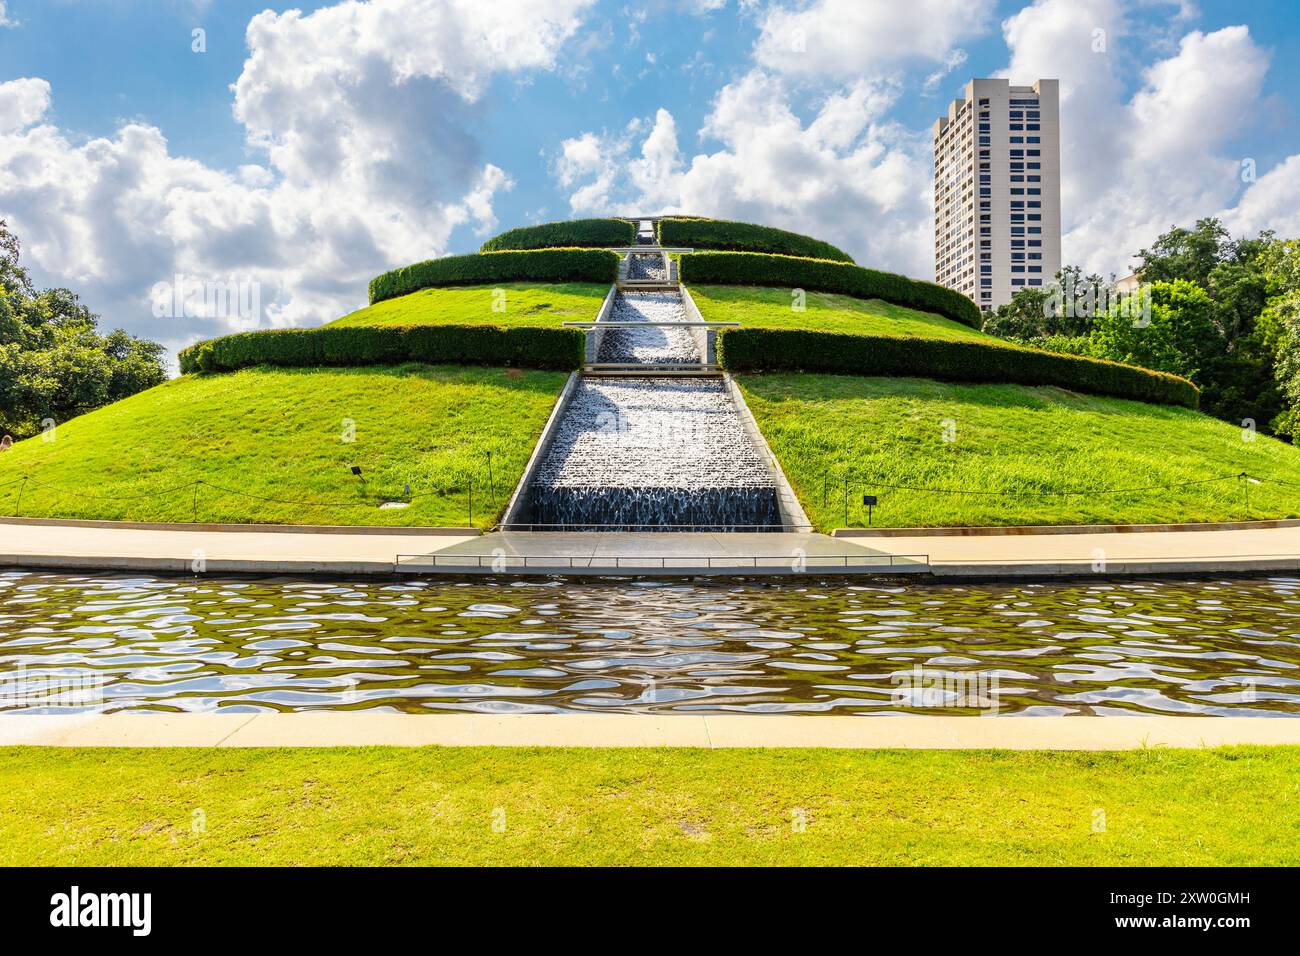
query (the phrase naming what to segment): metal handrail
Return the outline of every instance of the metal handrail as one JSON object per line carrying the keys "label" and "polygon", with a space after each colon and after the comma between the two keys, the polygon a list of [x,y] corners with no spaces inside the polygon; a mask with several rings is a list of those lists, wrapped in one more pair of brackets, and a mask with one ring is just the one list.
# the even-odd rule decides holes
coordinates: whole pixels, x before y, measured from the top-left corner
{"label": "metal handrail", "polygon": [[741,323],[737,322],[712,322],[704,321],[698,322],[682,321],[612,321],[589,320],[585,321],[566,321],[561,324],[564,327],[593,329],[662,327],[683,328],[731,328],[740,327]]}
{"label": "metal handrail", "polygon": [[666,363],[622,363],[600,362],[585,362],[582,367],[583,371],[635,371],[640,370],[647,371],[667,371],[720,373],[724,371],[723,366],[713,363],[696,362]]}
{"label": "metal handrail", "polygon": [[[545,555],[438,553],[429,555],[397,554],[394,567],[411,566],[410,558],[429,563],[433,568],[485,568],[590,569],[658,569],[663,570],[763,568],[791,566],[795,556],[788,553],[775,555]],[[889,567],[929,565],[929,555],[865,554],[840,554],[836,555],[803,555],[797,560],[806,567],[835,568]]]}
{"label": "metal handrail", "polygon": [[683,247],[664,247],[656,245],[643,245],[641,246],[603,247],[604,251],[628,254],[681,253],[686,254],[695,252],[695,248]]}

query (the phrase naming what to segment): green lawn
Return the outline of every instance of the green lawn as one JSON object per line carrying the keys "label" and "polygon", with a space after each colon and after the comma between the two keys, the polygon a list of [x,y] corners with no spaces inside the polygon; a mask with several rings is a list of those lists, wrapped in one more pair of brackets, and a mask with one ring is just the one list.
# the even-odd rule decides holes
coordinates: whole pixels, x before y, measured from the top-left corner
{"label": "green lawn", "polygon": [[[1052,387],[952,384],[920,379],[781,374],[740,376],[739,380],[753,415],[818,529],[866,524],[863,494],[878,495],[875,525],[900,527],[923,526],[1211,521],[1300,516],[1300,450],[1263,435],[1244,442],[1243,429],[1186,409],[1076,394]],[[1236,479],[1166,490],[1133,490],[1236,475],[1244,471],[1293,483],[1249,485],[1250,509],[1246,510],[1244,483]],[[959,489],[964,494],[940,494],[908,489]]]}
{"label": "green lawn", "polygon": [[[229,374],[183,377],[58,426],[52,442],[32,437],[0,456],[0,515],[20,512],[23,516],[139,520],[414,525],[468,525],[470,481],[474,481],[475,525],[489,525],[509,498],[566,378],[565,373],[408,365],[343,369],[253,369]],[[379,509],[380,501],[401,497],[408,482],[415,497],[407,509]],[[224,489],[185,487],[198,478]],[[362,467],[364,484],[349,471],[353,463]],[[488,481],[487,452],[492,451],[492,483]]]}
{"label": "green lawn", "polygon": [[[361,325],[480,324],[535,327],[556,327],[565,321],[593,321],[609,289],[608,285],[576,283],[562,284],[505,283],[497,285],[470,286],[427,289],[372,305],[338,319],[331,325]],[[504,292],[504,298],[497,296],[498,289]],[[500,311],[493,309],[499,302]]]}
{"label": "green lawn", "polygon": [[278,750],[12,748],[0,750],[0,865],[580,864],[1289,865],[1300,863],[1300,747],[1103,753],[777,750],[359,748]]}
{"label": "green lawn", "polygon": [[689,290],[705,321],[737,321],[745,327],[803,329],[856,334],[882,334],[943,339],[964,339],[975,338],[997,341],[981,332],[933,314],[892,305],[879,300],[862,300],[843,295],[812,292],[806,294],[805,311],[793,312],[791,293],[788,289],[702,285],[689,285]]}

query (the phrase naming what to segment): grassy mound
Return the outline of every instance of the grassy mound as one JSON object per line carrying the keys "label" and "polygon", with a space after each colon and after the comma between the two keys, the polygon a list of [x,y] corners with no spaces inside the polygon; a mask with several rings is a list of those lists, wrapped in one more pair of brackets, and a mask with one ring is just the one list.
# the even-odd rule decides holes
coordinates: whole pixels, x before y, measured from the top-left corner
{"label": "grassy mound", "polygon": [[480,252],[486,252],[564,247],[609,247],[628,246],[635,242],[637,224],[625,219],[584,219],[554,222],[515,228],[490,239],[481,245]]}
{"label": "grassy mound", "polygon": [[683,281],[694,284],[773,287],[788,291],[801,290],[843,294],[865,300],[879,299],[892,304],[936,314],[976,329],[982,327],[982,316],[977,306],[961,293],[928,281],[915,280],[901,275],[828,260],[744,252],[696,252],[681,256]]}
{"label": "grassy mound", "polygon": [[372,279],[368,289],[368,301],[372,304],[427,288],[523,282],[556,283],[611,283],[617,278],[619,254],[601,249],[556,248],[526,251],[507,251],[445,257],[421,262],[391,270]]}
{"label": "grassy mound", "polygon": [[490,325],[533,327],[555,327],[566,321],[592,321],[609,289],[609,284],[581,283],[548,284],[532,283],[505,283],[501,284],[427,289],[371,305],[331,322],[330,326]]}
{"label": "grassy mound", "polygon": [[706,218],[672,217],[658,222],[658,238],[662,245],[714,250],[758,252],[838,261],[852,263],[852,257],[831,244],[805,235],[763,225]]}
{"label": "grassy mound", "polygon": [[[878,495],[874,524],[898,527],[936,526],[1214,521],[1300,516],[1300,450],[1263,435],[1244,441],[1242,429],[1187,409],[1081,395],[1050,387],[948,384],[922,379],[772,374],[739,376],[748,404],[814,524],[820,529],[866,524],[862,495]],[[1248,486],[1234,476],[1242,472],[1276,480]]]}
{"label": "grassy mound", "polygon": [[[567,376],[562,373],[406,365],[352,369],[255,369],[214,376],[185,376],[58,426],[55,440],[29,439],[0,456],[0,514],[16,514],[20,490],[22,516],[124,520],[366,525],[468,525],[472,482],[475,525],[486,526],[503,510]],[[407,509],[380,509],[381,501],[402,499],[408,482],[413,496]],[[354,463],[363,469],[364,483],[349,472]],[[487,452],[492,451],[491,482],[487,470]]]}
{"label": "grassy mound", "polygon": [[1000,341],[968,326],[931,313],[890,304],[878,299],[862,300],[845,295],[813,292],[806,293],[805,308],[802,312],[793,311],[791,290],[745,286],[693,285],[688,289],[706,321],[737,321],[747,328],[803,329],[864,335],[877,334],[938,339],[979,339],[995,343]]}

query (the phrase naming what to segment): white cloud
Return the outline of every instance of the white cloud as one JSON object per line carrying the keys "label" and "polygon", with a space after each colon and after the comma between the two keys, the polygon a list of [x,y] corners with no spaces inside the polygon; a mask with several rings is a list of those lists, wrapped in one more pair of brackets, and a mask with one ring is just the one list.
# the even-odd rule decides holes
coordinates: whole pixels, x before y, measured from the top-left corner
{"label": "white cloud", "polygon": [[1234,208],[1224,211],[1222,215],[1225,224],[1234,235],[1253,235],[1267,229],[1275,230],[1282,239],[1300,236],[1300,155],[1292,155],[1259,177],[1244,193]]}
{"label": "white cloud", "polygon": [[819,0],[796,10],[774,4],[762,16],[761,33],[755,49],[755,60],[769,69],[792,74],[848,79],[885,74],[902,64],[912,61],[943,63],[952,59],[957,42],[984,33],[992,17],[994,0]]}
{"label": "white cloud", "polygon": [[578,15],[590,0],[514,0],[484,4],[471,0],[377,0],[369,5],[346,2],[308,14],[263,12],[252,19],[246,35],[250,54],[235,85],[234,111],[253,150],[267,157],[230,173],[172,154],[160,129],[130,122],[112,136],[85,141],[47,122],[51,91],[45,80],[29,79],[0,84],[0,212],[24,241],[27,261],[42,275],[73,288],[111,321],[176,344],[225,330],[225,324],[151,319],[148,308],[150,287],[178,273],[203,280],[259,280],[268,324],[304,324],[327,319],[363,302],[366,279],[386,268],[445,253],[455,227],[494,228],[493,196],[512,185],[507,173],[484,159],[472,130],[482,91],[495,73],[553,68],[560,47],[578,28]]}
{"label": "white cloud", "polygon": [[17,22],[9,18],[7,14],[5,0],[0,0],[0,28],[10,28],[18,26]]}
{"label": "white cloud", "polygon": [[562,187],[571,188],[570,203],[573,214],[682,212],[773,224],[831,241],[869,264],[925,276],[930,271],[931,181],[928,137],[911,134],[882,118],[899,92],[892,86],[863,80],[823,100],[815,116],[806,125],[793,111],[784,79],[756,69],[719,91],[701,133],[721,143],[721,148],[686,158],[681,152],[675,119],[667,109],[658,110],[652,123],[635,122],[615,134],[584,133],[564,142],[554,170]]}
{"label": "white cloud", "polygon": [[1115,0],[1038,0],[1002,24],[1011,57],[1005,75],[1020,84],[1051,76],[1061,80],[1063,260],[1103,273],[1127,273],[1131,255],[1173,224],[1186,224],[1224,208],[1239,190],[1238,161],[1229,151],[1257,107],[1270,59],[1242,25],[1207,33],[1192,31],[1183,35],[1170,55],[1141,70],[1140,87],[1129,96],[1124,77],[1143,50],[1144,31],[1129,22],[1126,9]]}
{"label": "white cloud", "polygon": [[41,78],[21,78],[0,83],[0,134],[24,129],[38,121],[46,112],[50,104],[50,84]]}

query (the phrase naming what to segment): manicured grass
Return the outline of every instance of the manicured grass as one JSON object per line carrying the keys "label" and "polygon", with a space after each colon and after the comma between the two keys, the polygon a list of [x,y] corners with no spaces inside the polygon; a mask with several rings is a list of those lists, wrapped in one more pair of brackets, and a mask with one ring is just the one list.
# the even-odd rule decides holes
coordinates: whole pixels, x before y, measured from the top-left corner
{"label": "manicured grass", "polygon": [[[563,321],[593,321],[609,289],[608,285],[577,283],[560,284],[504,283],[505,284],[426,289],[396,298],[385,300],[335,320],[332,325],[372,325],[470,324],[559,327]],[[494,311],[494,304],[505,301],[503,311]],[[496,293],[504,290],[504,300]]]}
{"label": "manicured grass", "polygon": [[[925,526],[1216,521],[1300,516],[1300,450],[1260,434],[1245,442],[1243,429],[1187,409],[1077,394],[1055,388],[1006,385],[959,385],[920,379],[781,374],[741,376],[740,383],[753,414],[815,525],[820,529],[866,524],[862,495],[878,495],[874,524],[897,527]],[[1236,478],[1178,488],[1168,486],[1243,473],[1291,482],[1247,485]],[[959,489],[962,495],[908,489]]]}
{"label": "manicured grass", "polygon": [[803,329],[853,334],[882,334],[944,339],[963,339],[976,338],[994,341],[990,336],[969,327],[933,314],[893,305],[876,299],[864,300],[843,295],[814,292],[806,292],[805,311],[793,312],[791,292],[786,289],[705,285],[688,285],[689,290],[705,321],[739,321],[743,327]]}
{"label": "manicured grass", "polygon": [[0,749],[0,865],[574,864],[1293,865],[1300,861],[1300,747],[1103,753],[772,750],[351,748],[290,750],[79,750],[20,748]]}
{"label": "manicured grass", "polygon": [[[485,527],[504,508],[566,378],[565,373],[407,365],[342,369],[254,369],[222,375],[188,375],[58,426],[53,442],[33,437],[0,456],[0,515],[20,512],[22,516],[127,520],[412,525],[468,525],[470,481],[474,491],[474,524]],[[403,498],[407,482],[415,496],[407,509],[379,509],[380,501]],[[187,487],[198,478],[225,489]],[[492,483],[488,482],[487,453],[492,451]],[[353,423],[355,441],[348,441],[348,421]],[[360,465],[364,483],[349,471]]]}

